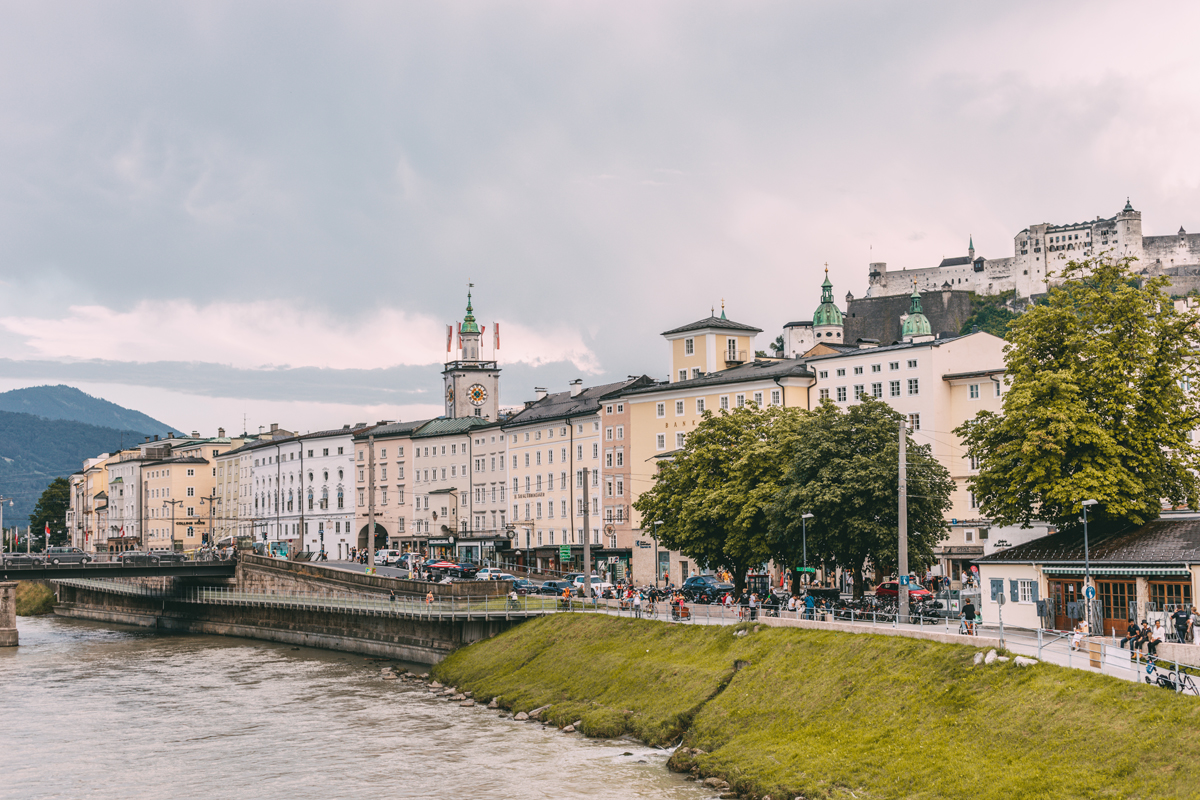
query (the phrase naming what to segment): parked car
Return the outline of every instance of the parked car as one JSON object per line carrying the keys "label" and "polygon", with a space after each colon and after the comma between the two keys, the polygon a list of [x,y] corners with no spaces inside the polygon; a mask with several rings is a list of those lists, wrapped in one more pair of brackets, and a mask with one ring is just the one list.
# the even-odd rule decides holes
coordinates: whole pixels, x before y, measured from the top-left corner
{"label": "parked car", "polygon": [[476,573],[475,578],[477,580],[491,580],[504,579],[500,576],[506,575],[499,568],[482,568]]}
{"label": "parked car", "polygon": [[734,588],[733,584],[724,582],[711,575],[696,575],[688,578],[680,589],[689,602],[708,604],[715,602],[727,593],[732,592]]}
{"label": "parked car", "polygon": [[478,574],[479,568],[472,564],[463,562],[459,562],[456,566],[458,571],[462,577],[468,579],[473,578]]}
{"label": "parked car", "polygon": [[397,562],[401,557],[401,553],[396,550],[378,550],[374,555],[374,566],[391,566]]}
{"label": "parked car", "polygon": [[520,596],[538,593],[539,585],[527,578],[522,578],[518,579],[514,579],[513,588]]}
{"label": "parked car", "polygon": [[12,566],[44,566],[46,560],[42,555],[38,554],[14,552],[3,554],[3,564],[5,567]]}
{"label": "parked car", "polygon": [[165,550],[151,550],[149,551],[127,551],[120,554],[120,563],[124,565],[147,564],[156,565],[162,563],[176,563],[185,561],[184,554]]}
{"label": "parked car", "polygon": [[48,548],[45,553],[46,560],[52,565],[67,564],[85,564],[89,563],[93,560],[92,556],[78,547],[57,546]]}
{"label": "parked car", "polygon": [[[875,590],[875,597],[881,599],[896,599],[899,595],[899,584],[896,580],[880,584]],[[910,600],[919,600],[932,599],[934,594],[912,581],[908,586]]]}
{"label": "parked car", "polygon": [[[591,577],[591,585],[598,593],[607,588],[611,588],[612,584],[604,580],[594,573]],[[585,581],[583,575],[579,574],[574,577],[572,581],[573,585],[579,592],[583,591]]]}
{"label": "parked car", "polygon": [[553,595],[560,596],[564,589],[571,589],[573,595],[577,593],[574,586],[570,581],[560,580],[545,581],[537,590],[537,594],[546,595]]}

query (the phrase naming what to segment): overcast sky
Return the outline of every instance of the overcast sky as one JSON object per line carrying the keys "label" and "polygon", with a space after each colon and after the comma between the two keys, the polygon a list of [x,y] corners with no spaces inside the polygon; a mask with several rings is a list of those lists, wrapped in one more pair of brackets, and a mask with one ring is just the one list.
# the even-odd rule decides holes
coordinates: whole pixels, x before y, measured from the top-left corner
{"label": "overcast sky", "polygon": [[540,384],[559,391],[575,376],[590,384],[642,373],[667,377],[663,330],[704,317],[725,298],[728,317],[764,328],[757,347],[765,349],[787,320],[811,318],[826,261],[839,299],[865,293],[868,261],[918,268],[964,252],[970,234],[982,256],[1012,255],[1012,236],[1028,224],[1112,216],[1130,196],[1149,235],[1199,229],[1200,4],[1056,3],[562,2],[558,3],[110,2],[0,3],[0,389],[64,381],[188,430],[251,429],[273,422],[298,431],[439,414],[446,324],[461,319],[469,280],[481,325],[502,325],[503,404],[519,404]]}

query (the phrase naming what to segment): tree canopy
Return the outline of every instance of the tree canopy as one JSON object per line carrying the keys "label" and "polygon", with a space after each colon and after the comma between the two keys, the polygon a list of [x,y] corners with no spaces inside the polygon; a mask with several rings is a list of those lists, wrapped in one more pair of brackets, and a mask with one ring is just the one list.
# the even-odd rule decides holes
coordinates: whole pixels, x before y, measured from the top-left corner
{"label": "tree canopy", "polygon": [[730,411],[708,412],[672,460],[662,460],[655,485],[640,496],[633,506],[641,513],[647,531],[657,528],[656,535],[662,545],[686,555],[703,568],[725,568],[733,575],[736,593],[743,593],[747,571],[767,561],[770,556],[767,538],[768,510],[775,499],[804,411],[773,406],[761,409],[752,404]]}
{"label": "tree canopy", "polygon": [[[856,597],[863,595],[863,564],[869,561],[881,570],[894,570],[898,559],[898,489],[899,423],[904,417],[884,403],[870,397],[843,412],[827,399],[801,423],[791,459],[770,514],[770,545],[773,558],[794,568],[801,564],[803,513],[813,514],[807,525],[808,563],[836,564],[854,572]],[[915,444],[907,436],[908,554],[910,571],[934,562],[933,548],[945,535],[944,513],[949,509],[954,483],[946,469],[931,454],[928,446]]]}
{"label": "tree canopy", "polygon": [[1040,519],[1068,530],[1079,526],[1083,499],[1100,501],[1089,517],[1102,531],[1144,524],[1158,516],[1163,502],[1197,508],[1197,446],[1189,438],[1200,414],[1196,393],[1196,351],[1200,346],[1197,315],[1178,311],[1163,290],[1168,280],[1158,277],[1139,283],[1130,270],[1131,259],[1098,258],[1069,263],[1062,273],[1065,282],[1049,291],[1046,303],[1036,305],[1009,325],[1005,352],[1008,389],[1003,402],[1003,416],[984,411],[957,429],[970,455],[982,461],[979,473],[969,481],[983,512],[998,525],[1028,525]]}
{"label": "tree canopy", "polygon": [[70,501],[70,485],[65,477],[56,477],[40,496],[30,516],[30,533],[36,538],[43,535],[45,528],[48,523],[52,534],[50,544],[61,545],[67,543],[66,524],[66,515]]}

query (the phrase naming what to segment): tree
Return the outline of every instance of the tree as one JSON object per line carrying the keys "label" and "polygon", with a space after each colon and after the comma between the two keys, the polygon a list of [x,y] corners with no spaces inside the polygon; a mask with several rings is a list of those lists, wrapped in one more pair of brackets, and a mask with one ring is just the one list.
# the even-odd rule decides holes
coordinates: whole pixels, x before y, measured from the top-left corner
{"label": "tree", "polygon": [[782,357],[785,350],[785,342],[784,337],[781,333],[769,346],[774,353],[776,357]]}
{"label": "tree", "polygon": [[[771,555],[779,562],[794,567],[800,566],[803,531],[802,514],[813,514],[807,525],[808,563],[831,562],[853,572],[855,597],[863,596],[863,565],[869,561],[878,569],[894,569],[898,560],[898,486],[899,426],[904,417],[883,402],[867,397],[844,412],[827,399],[801,424],[787,473],[782,480],[770,516]],[[945,535],[944,513],[949,510],[954,483],[946,469],[931,455],[930,448],[907,439],[908,555],[910,569],[934,562],[933,548]]]}
{"label": "tree", "polygon": [[1100,504],[1088,514],[1096,532],[1141,525],[1159,515],[1163,502],[1197,508],[1197,448],[1189,439],[1200,415],[1196,392],[1197,366],[1194,355],[1200,344],[1196,314],[1178,311],[1163,291],[1168,280],[1156,277],[1140,284],[1130,271],[1131,259],[1096,258],[1067,264],[1061,285],[1051,289],[1045,303],[1033,307],[1010,325],[1005,359],[1009,389],[1003,401],[1003,416],[984,412],[956,429],[970,456],[981,461],[981,471],[969,481],[983,512],[997,524],[1029,526],[1037,518],[1069,531],[1081,527],[1081,500],[1096,499]]}
{"label": "tree", "polygon": [[708,412],[671,461],[662,461],[655,485],[634,502],[646,529],[655,529],[654,521],[663,521],[655,533],[661,545],[685,554],[703,568],[725,568],[732,574],[737,595],[744,592],[746,571],[767,561],[770,554],[767,542],[767,515],[795,441],[797,429],[805,411],[773,406],[761,409],[753,404],[732,411]]}
{"label": "tree", "polygon": [[66,544],[67,540],[65,521],[70,502],[70,485],[65,477],[56,477],[40,496],[29,518],[30,532],[35,538],[43,534],[47,523],[52,531],[50,544],[59,545]]}
{"label": "tree", "polygon": [[964,322],[960,330],[960,335],[967,335],[977,328],[1002,338],[1007,338],[1008,324],[1018,316],[1007,307],[1006,303],[1015,293],[1010,291],[995,295],[978,295],[973,292],[971,294],[972,314]]}

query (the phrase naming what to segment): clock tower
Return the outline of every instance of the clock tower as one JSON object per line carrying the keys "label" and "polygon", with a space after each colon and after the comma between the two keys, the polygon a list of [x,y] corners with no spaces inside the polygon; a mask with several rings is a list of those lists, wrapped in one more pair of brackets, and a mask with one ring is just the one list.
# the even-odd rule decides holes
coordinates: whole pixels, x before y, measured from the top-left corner
{"label": "clock tower", "polygon": [[459,359],[446,362],[444,372],[444,400],[445,414],[449,419],[474,416],[494,421],[498,418],[499,398],[499,369],[496,361],[481,360],[482,332],[474,317],[470,291],[468,298],[465,317],[459,327]]}

